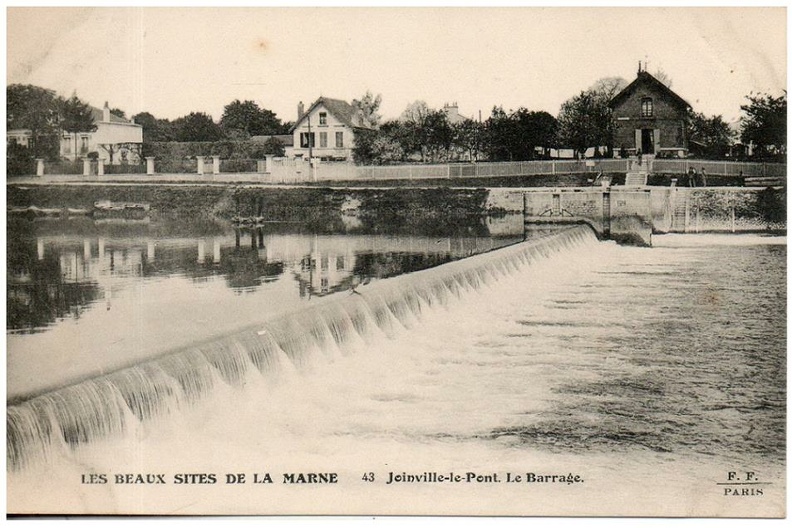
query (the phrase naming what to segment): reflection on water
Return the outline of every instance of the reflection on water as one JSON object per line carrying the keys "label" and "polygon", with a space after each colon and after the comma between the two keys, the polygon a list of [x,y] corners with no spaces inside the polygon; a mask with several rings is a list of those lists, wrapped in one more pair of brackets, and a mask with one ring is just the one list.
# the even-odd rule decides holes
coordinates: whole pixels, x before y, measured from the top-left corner
{"label": "reflection on water", "polygon": [[[61,225],[51,222],[31,223],[17,222],[9,228],[8,251],[7,325],[12,332],[38,332],[50,329],[64,318],[78,319],[88,310],[117,308],[117,304],[131,301],[121,292],[148,284],[158,284],[149,294],[163,305],[169,305],[168,291],[177,285],[176,279],[190,279],[178,282],[179,289],[200,289],[202,283],[221,283],[238,295],[267,295],[267,284],[281,281],[293,282],[299,298],[304,300],[342,291],[353,291],[356,286],[370,281],[423,269],[520,241],[522,236],[510,235],[497,237],[456,235],[447,236],[323,235],[284,232],[283,228],[231,228],[205,236],[156,236],[143,227],[131,232],[96,231],[96,226],[79,226],[64,233]],[[189,291],[181,291],[178,297],[189,296]],[[168,306],[172,310],[184,309],[179,306]]]}

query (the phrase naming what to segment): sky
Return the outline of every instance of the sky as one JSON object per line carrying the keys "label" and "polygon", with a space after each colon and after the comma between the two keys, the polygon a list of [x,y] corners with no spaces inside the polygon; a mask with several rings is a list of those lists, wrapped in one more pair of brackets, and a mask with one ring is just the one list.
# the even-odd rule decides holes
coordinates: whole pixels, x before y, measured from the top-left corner
{"label": "sky", "polygon": [[511,110],[520,107],[557,114],[562,103],[605,76],[634,80],[639,61],[648,62],[648,72],[663,70],[672,81],[671,88],[700,112],[735,120],[748,93],[767,92],[778,96],[786,87],[786,8],[594,7],[540,8],[536,7],[356,8],[228,8],[208,7],[50,8],[9,7],[7,11],[7,83],[37,84],[102,107],[105,101],[131,115],[145,110],[160,118],[173,119],[193,111],[207,112],[218,121],[225,105],[234,100],[253,100],[285,121],[295,120],[299,100],[308,104],[320,96],[351,100],[369,91],[382,96],[381,115],[395,119],[412,101],[423,100],[433,109],[456,101],[463,116],[486,118],[495,104]]}

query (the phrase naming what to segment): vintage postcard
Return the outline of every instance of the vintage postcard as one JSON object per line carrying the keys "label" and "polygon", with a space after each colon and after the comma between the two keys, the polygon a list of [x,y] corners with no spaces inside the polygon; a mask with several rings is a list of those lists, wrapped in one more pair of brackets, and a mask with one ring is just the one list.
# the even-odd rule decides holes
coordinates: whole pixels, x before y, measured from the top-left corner
{"label": "vintage postcard", "polygon": [[786,9],[782,7],[554,8],[9,7],[6,11],[7,50],[6,135],[6,494],[8,515],[624,517],[781,518],[786,517],[786,88]]}

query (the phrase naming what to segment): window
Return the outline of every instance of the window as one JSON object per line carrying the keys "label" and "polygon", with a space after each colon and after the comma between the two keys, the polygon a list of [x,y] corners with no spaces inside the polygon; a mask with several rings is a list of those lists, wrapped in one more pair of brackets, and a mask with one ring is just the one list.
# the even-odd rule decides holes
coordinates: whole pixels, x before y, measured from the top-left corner
{"label": "window", "polygon": [[322,125],[327,125],[327,113],[325,112],[320,112],[319,115],[319,124]]}
{"label": "window", "polygon": [[327,132],[320,132],[320,147],[325,148],[328,146],[328,137]]}
{"label": "window", "polygon": [[[310,134],[303,132],[300,135],[300,148],[307,148],[315,146],[315,133],[311,132]],[[309,142],[309,137],[310,139],[310,145]]]}
{"label": "window", "polygon": [[336,132],[335,135],[335,146],[338,148],[343,148],[344,144],[343,143],[343,132]]}
{"label": "window", "polygon": [[81,139],[80,153],[83,154],[87,153],[89,148],[89,138],[86,136],[82,136]]}
{"label": "window", "polygon": [[653,117],[653,102],[651,98],[643,98],[641,101],[641,117]]}

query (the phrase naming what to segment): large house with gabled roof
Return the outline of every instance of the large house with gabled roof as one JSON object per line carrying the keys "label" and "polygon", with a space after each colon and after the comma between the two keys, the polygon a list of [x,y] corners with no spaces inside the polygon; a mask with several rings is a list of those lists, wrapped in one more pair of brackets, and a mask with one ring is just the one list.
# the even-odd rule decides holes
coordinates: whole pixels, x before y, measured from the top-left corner
{"label": "large house with gabled roof", "polygon": [[301,157],[306,159],[310,157],[319,158],[326,160],[351,160],[356,134],[361,130],[373,128],[359,109],[343,100],[320,97],[305,111],[302,101],[298,105],[298,118],[291,130],[294,142],[293,147],[287,148],[286,155],[290,157]]}
{"label": "large house with gabled roof", "polygon": [[687,118],[691,105],[661,82],[639,66],[637,78],[611,99],[609,103],[614,124],[614,148],[626,155],[636,155],[639,151],[644,155],[660,155],[674,157],[685,157],[688,151]]}
{"label": "large house with gabled roof", "polygon": [[61,138],[60,153],[63,158],[74,160],[87,156],[90,152],[96,152],[99,159],[103,159],[106,163],[115,164],[125,163],[136,164],[140,162],[141,149],[143,140],[143,133],[142,126],[111,113],[108,103],[106,101],[103,108],[90,107],[96,131],[68,132],[64,131]]}

